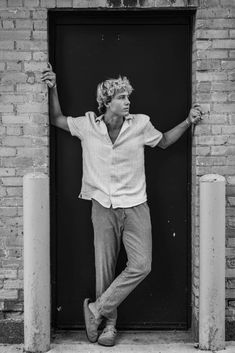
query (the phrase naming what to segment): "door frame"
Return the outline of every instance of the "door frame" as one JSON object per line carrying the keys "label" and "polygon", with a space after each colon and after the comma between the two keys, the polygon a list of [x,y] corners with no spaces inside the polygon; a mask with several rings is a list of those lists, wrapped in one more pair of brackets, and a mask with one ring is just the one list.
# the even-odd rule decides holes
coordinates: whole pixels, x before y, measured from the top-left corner
{"label": "door frame", "polygon": [[[56,16],[63,13],[72,15],[79,12],[85,15],[94,16],[92,20],[95,20],[97,16],[97,12],[105,18],[106,15],[111,12],[120,14],[126,12],[130,17],[137,18],[144,23],[143,19],[152,18],[153,20],[165,16],[164,22],[168,17],[170,21],[179,19],[185,16],[188,20],[190,34],[189,39],[190,44],[188,49],[189,65],[189,87],[187,97],[189,106],[191,106],[192,88],[192,42],[193,24],[195,9],[181,10],[175,8],[173,9],[145,9],[141,8],[135,9],[95,9],[91,9],[49,9],[48,14],[49,48],[49,60],[53,67],[55,66],[55,36]],[[51,324],[53,329],[58,330],[56,326],[56,311],[61,309],[56,307],[56,269],[57,265],[56,242],[56,185],[55,181],[56,177],[55,173],[56,153],[54,148],[56,139],[55,127],[50,126],[50,141],[49,145],[50,153],[50,220],[51,236],[50,240],[51,256]],[[192,314],[192,241],[191,223],[192,177],[191,168],[188,168],[187,175],[188,202],[187,206],[188,214],[187,232],[189,235],[187,245],[187,271],[188,269],[187,280],[188,287],[187,296],[187,329],[191,328]],[[187,147],[192,151],[192,139],[188,138],[188,142],[189,146]],[[189,156],[189,165],[192,165],[192,153]],[[86,21],[85,16],[83,21]]]}

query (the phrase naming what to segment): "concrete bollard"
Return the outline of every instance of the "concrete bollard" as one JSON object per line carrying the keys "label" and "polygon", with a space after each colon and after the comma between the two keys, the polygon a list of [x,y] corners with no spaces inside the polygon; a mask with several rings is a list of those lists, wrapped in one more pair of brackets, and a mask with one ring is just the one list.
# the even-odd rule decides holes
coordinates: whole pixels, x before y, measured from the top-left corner
{"label": "concrete bollard", "polygon": [[220,350],[225,349],[225,177],[215,174],[209,174],[200,177],[200,279],[199,302],[199,348],[202,350]]}
{"label": "concrete bollard", "polygon": [[42,173],[29,173],[23,177],[23,206],[24,210],[23,214],[24,226],[24,341],[24,348],[26,352],[47,352],[50,348],[50,249],[49,216],[49,180],[48,176]]}

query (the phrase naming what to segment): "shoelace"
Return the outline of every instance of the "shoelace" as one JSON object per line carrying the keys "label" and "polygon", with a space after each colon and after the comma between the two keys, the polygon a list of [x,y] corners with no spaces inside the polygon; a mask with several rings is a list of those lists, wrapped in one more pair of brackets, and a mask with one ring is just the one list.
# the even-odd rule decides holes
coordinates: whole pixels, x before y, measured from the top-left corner
{"label": "shoelace", "polygon": [[104,328],[103,333],[109,332],[112,331],[115,335],[117,331],[115,328],[116,327],[111,326],[108,326]]}

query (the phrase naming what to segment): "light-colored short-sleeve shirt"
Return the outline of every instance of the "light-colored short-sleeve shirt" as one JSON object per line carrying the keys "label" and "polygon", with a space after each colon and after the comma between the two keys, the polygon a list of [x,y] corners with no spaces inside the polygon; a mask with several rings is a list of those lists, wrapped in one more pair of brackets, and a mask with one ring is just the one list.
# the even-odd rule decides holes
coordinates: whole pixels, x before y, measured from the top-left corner
{"label": "light-colored short-sleeve shirt", "polygon": [[79,197],[88,200],[95,199],[102,205],[108,208],[112,205],[113,208],[123,208],[132,207],[147,201],[144,159],[144,149],[145,145],[153,147],[157,145],[162,138],[163,134],[153,126],[148,116],[141,114],[129,114],[124,121],[118,136],[114,143],[110,139],[107,128],[102,115],[98,117],[92,112],[88,112],[83,116],[74,118],[70,116],[66,118],[72,135],[78,137],[81,141],[83,152],[83,168],[82,187]]}

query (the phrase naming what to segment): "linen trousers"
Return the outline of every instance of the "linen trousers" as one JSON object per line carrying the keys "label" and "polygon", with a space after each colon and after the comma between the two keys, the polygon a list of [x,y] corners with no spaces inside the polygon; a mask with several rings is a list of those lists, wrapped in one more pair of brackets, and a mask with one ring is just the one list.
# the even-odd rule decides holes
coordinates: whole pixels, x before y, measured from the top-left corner
{"label": "linen trousers", "polygon": [[[92,220],[94,231],[95,267],[96,273],[96,297],[95,306],[98,312],[106,318],[106,325],[115,325],[117,318],[117,308],[120,304],[144,278],[148,275],[151,270],[152,254],[152,241],[151,222],[149,208],[147,202],[128,208],[105,208],[97,201],[92,198]],[[115,270],[122,240],[127,256],[127,261],[125,269],[115,278]]]}

